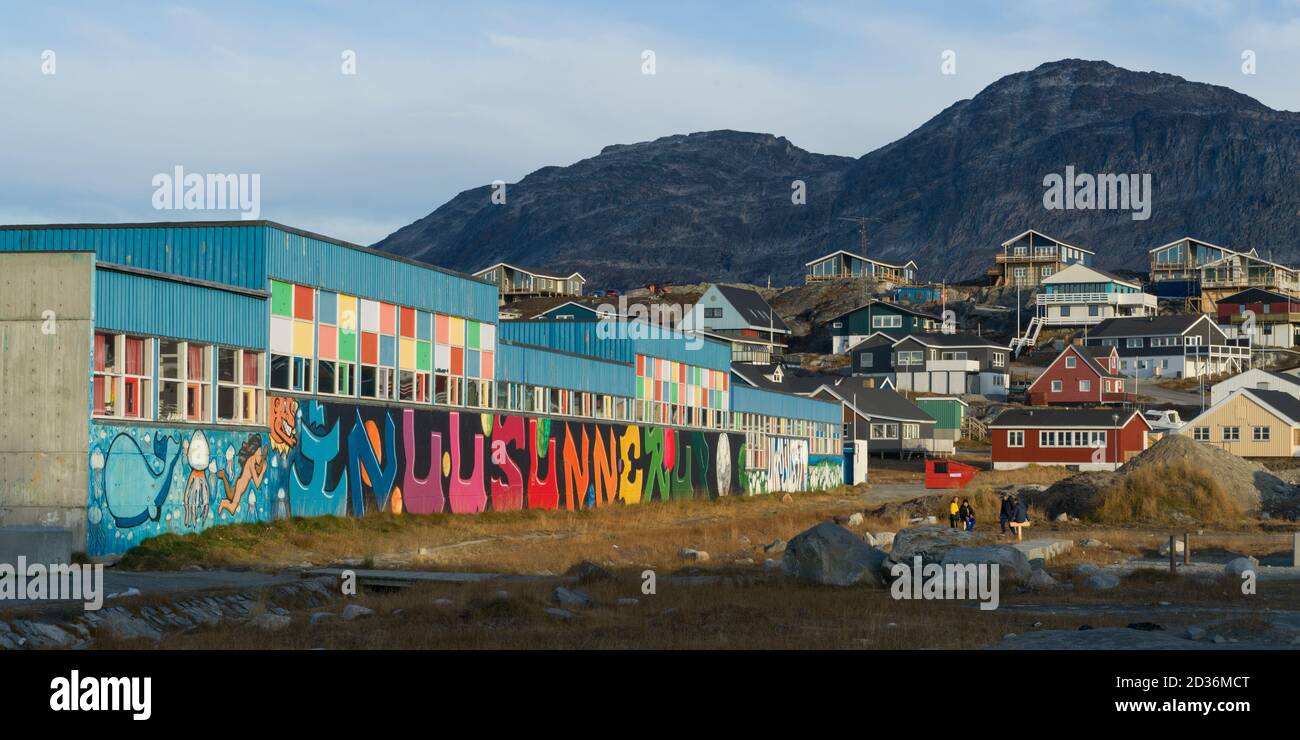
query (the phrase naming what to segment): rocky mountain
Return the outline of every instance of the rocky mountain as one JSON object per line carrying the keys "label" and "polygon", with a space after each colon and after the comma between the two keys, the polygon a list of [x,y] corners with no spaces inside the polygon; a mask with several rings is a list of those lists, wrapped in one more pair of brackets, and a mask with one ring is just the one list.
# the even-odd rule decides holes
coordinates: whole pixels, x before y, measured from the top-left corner
{"label": "rocky mountain", "polygon": [[[581,270],[594,287],[624,287],[650,281],[736,280],[760,284],[797,282],[806,261],[838,247],[860,252],[857,225],[840,217],[870,216],[867,254],[888,261],[917,260],[923,278],[949,281],[981,275],[1001,242],[1030,227],[1095,252],[1102,268],[1144,270],[1147,249],[1186,235],[1293,263],[1300,260],[1300,114],[1275,110],[1227,88],[1193,82],[1169,74],[1132,72],[1104,62],[1064,60],[1001,78],[970,99],[957,102],[902,139],[855,159],[810,153],[774,135],[715,130],[608,148],[568,167],[545,167],[506,187],[506,204],[493,204],[491,186],[471,189],[374,245],[382,249],[468,272],[500,260],[557,271]],[[1078,174],[1150,174],[1149,218],[1134,221],[1132,210],[1048,210],[1044,205],[1044,176],[1065,173],[1068,165]],[[803,181],[807,203],[792,203],[792,182]]]}

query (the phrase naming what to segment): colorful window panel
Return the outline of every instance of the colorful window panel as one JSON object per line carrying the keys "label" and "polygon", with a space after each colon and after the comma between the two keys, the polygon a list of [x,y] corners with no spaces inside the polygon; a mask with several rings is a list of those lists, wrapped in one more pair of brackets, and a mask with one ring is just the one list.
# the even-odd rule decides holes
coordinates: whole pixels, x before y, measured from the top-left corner
{"label": "colorful window panel", "polygon": [[391,400],[397,398],[398,332],[397,307],[392,304],[364,299],[359,299],[360,375],[360,396]]}
{"label": "colorful window panel", "polygon": [[399,400],[427,403],[432,402],[431,389],[431,378],[433,367],[433,318],[430,313],[402,306],[399,310],[398,360],[399,374]]}
{"label": "colorful window panel", "polygon": [[312,366],[317,344],[315,324],[317,291],[313,288],[272,280],[270,341],[271,359],[270,386],[277,389],[308,393],[312,391]]}
{"label": "colorful window panel", "polygon": [[318,307],[317,351],[318,355],[317,378],[317,392],[345,396],[354,396],[356,391],[356,365],[358,352],[357,315],[358,305],[356,297],[322,290],[319,294]]}

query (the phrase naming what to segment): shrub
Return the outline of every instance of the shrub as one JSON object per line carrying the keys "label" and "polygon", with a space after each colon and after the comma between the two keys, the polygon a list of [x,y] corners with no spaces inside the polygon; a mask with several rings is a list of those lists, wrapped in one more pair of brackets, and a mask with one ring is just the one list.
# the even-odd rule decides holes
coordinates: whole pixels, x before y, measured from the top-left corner
{"label": "shrub", "polygon": [[1103,492],[1094,504],[1090,518],[1099,523],[1118,525],[1134,523],[1155,524],[1185,523],[1190,520],[1204,524],[1230,525],[1238,523],[1243,515],[1240,505],[1226,494],[1222,486],[1207,469],[1184,462],[1146,465],[1127,474],[1119,484]]}

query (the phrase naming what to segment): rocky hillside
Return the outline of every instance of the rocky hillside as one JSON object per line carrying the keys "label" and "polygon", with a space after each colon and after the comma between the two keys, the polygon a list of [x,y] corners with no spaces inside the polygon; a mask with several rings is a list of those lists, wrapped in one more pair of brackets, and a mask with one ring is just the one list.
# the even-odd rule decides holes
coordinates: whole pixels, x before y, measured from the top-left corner
{"label": "rocky hillside", "polygon": [[[1300,261],[1300,197],[1293,174],[1300,170],[1300,114],[1274,110],[1240,93],[1167,74],[1132,72],[1101,61],[1063,60],[997,80],[971,99],[957,102],[902,139],[856,159],[814,154],[770,134],[715,131],[607,147],[598,155],[566,167],[547,167],[507,186],[505,205],[493,205],[489,186],[469,190],[376,244],[378,248],[467,271],[501,259],[561,271],[580,269],[595,287],[626,287],[653,280],[684,282],[711,280],[796,283],[804,261],[835,248],[858,249],[857,227],[840,216],[871,216],[869,254],[887,260],[916,259],[925,279],[957,280],[982,274],[1000,242],[1030,227],[1097,252],[1100,267],[1144,269],[1147,249],[1186,234],[1239,249],[1254,247],[1280,261]],[[1153,187],[1149,220],[1133,220],[1128,210],[1045,210],[1043,176],[1063,173],[1069,164],[1079,173],[1150,173]],[[806,205],[791,203],[792,181],[806,183]]]}

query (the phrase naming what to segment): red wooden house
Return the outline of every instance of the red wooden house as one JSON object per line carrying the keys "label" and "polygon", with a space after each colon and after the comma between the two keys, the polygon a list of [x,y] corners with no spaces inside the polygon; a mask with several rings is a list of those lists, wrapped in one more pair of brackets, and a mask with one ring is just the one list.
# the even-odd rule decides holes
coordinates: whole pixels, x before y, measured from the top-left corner
{"label": "red wooden house", "polygon": [[1121,403],[1131,400],[1131,395],[1125,392],[1125,379],[1118,374],[1119,360],[1116,348],[1107,346],[1085,347],[1069,344],[1060,354],[1026,390],[1030,405],[1081,405]]}
{"label": "red wooden house", "polygon": [[1135,410],[1096,408],[1083,409],[1015,408],[1003,412],[988,426],[992,444],[991,454],[994,470],[1014,469],[1033,464],[1042,465],[1076,466],[1081,470],[1113,470],[1149,446],[1150,424]]}

